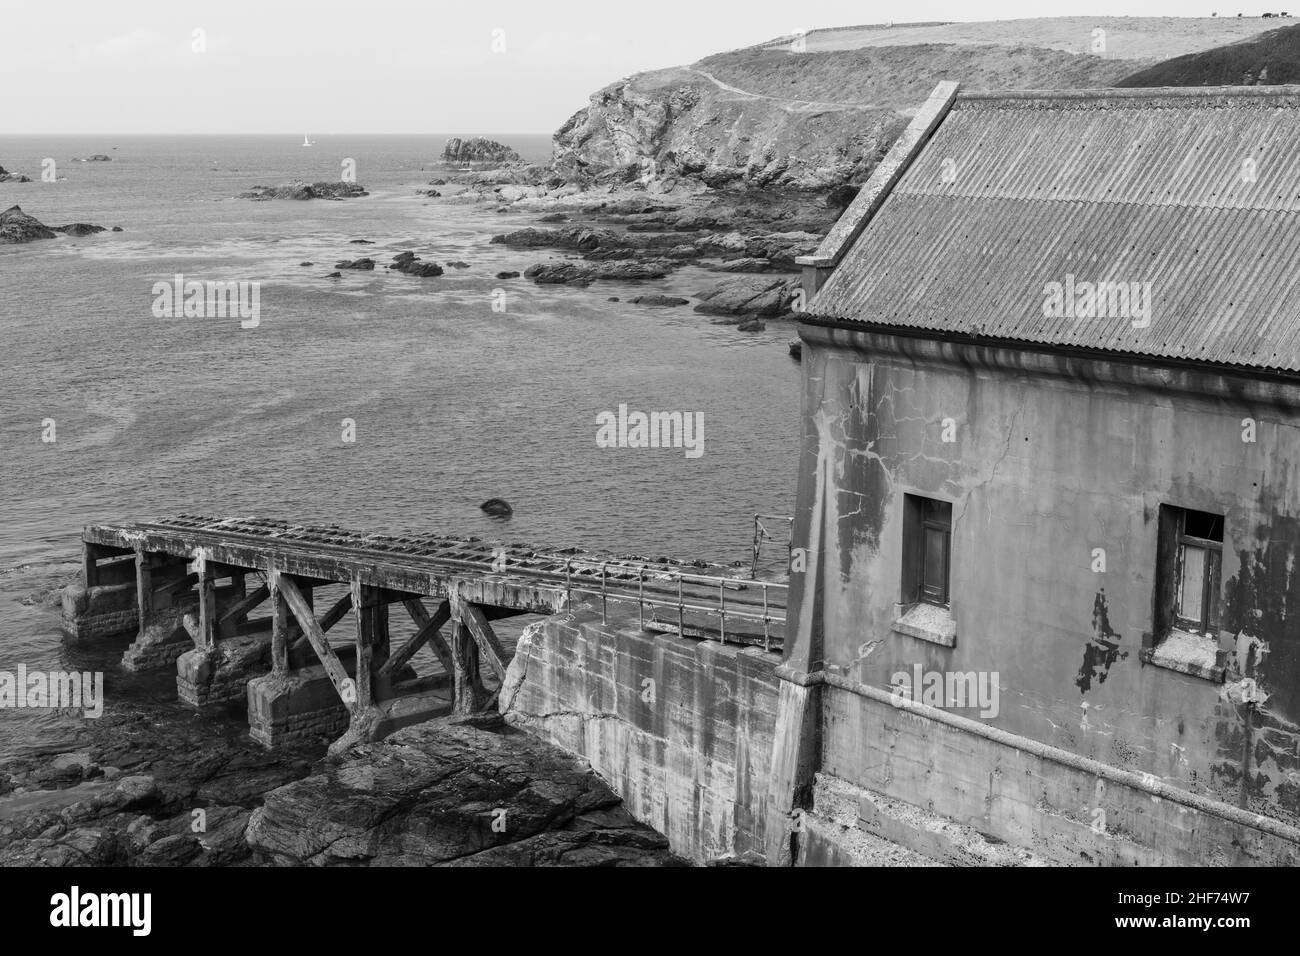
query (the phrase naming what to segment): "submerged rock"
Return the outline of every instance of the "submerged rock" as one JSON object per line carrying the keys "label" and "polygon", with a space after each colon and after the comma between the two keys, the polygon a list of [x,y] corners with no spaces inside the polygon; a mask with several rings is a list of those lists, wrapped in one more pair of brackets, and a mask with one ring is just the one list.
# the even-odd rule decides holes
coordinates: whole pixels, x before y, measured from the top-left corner
{"label": "submerged rock", "polygon": [[659,294],[635,296],[628,300],[631,304],[635,304],[655,306],[673,307],[689,304],[690,299]]}
{"label": "submerged rock", "polygon": [[501,279],[508,279],[520,277],[520,272],[516,271],[503,271],[496,273],[496,278]]}
{"label": "submerged rock", "polygon": [[494,517],[507,517],[513,515],[513,508],[508,502],[500,498],[492,498],[480,505],[480,509],[487,514]]}
{"label": "submerged rock", "polygon": [[376,264],[373,259],[366,257],[351,261],[343,260],[335,263],[335,269],[347,269],[367,271],[374,270]]}
{"label": "submerged rock", "polygon": [[74,223],[68,225],[49,227],[58,232],[62,232],[68,236],[78,237],[95,234],[101,232],[106,231],[106,227],[84,223]]}

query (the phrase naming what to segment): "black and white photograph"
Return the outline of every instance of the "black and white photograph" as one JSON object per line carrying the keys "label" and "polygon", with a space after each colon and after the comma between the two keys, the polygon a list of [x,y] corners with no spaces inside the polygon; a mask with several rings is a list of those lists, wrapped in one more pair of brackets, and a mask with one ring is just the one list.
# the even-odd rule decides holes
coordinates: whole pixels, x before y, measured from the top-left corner
{"label": "black and white photograph", "polygon": [[222,0],[9,3],[0,15],[0,892],[6,925],[78,940],[243,941],[263,920],[289,942],[383,933],[423,910],[515,932],[517,897],[579,918],[604,893],[623,932],[724,906],[810,932],[793,899],[913,928],[1022,909],[1008,928],[1239,944],[1285,919],[1281,869],[1300,864],[1300,12],[1162,0],[662,3]]}

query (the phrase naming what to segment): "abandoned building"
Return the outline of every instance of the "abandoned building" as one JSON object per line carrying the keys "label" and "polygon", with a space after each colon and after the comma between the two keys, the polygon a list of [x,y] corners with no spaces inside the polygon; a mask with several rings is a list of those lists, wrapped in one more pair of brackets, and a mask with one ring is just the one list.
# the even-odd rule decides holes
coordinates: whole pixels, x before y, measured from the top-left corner
{"label": "abandoned building", "polygon": [[857,802],[858,827],[956,861],[1020,852],[1055,862],[1293,864],[1300,858],[1300,441],[1300,87],[974,93],[941,83],[814,256],[804,257],[802,442],[789,611],[772,766],[768,850],[806,862],[849,862],[852,850],[813,824],[831,803]]}

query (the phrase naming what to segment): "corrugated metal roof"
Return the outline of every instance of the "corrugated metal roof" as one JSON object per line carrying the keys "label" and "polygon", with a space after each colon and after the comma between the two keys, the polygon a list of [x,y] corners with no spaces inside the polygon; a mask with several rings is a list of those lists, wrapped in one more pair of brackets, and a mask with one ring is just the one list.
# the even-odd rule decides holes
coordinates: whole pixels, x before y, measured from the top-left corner
{"label": "corrugated metal roof", "polygon": [[[808,307],[820,315],[910,328],[1300,372],[1300,90],[1294,87],[1199,90],[1111,91],[1063,94],[960,95],[931,138],[876,211]],[[1125,312],[1116,286],[1100,317],[1052,314],[1054,282],[1080,296],[1092,283],[1123,283],[1138,307]],[[1149,293],[1149,318],[1140,311],[1142,293]]]}

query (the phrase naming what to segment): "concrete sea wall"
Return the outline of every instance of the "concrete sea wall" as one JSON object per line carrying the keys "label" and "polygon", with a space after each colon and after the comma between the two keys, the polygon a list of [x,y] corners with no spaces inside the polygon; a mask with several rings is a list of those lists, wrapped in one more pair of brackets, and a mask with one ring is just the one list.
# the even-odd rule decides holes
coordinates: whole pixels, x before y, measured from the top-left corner
{"label": "concrete sea wall", "polygon": [[510,723],[587,760],[624,800],[634,817],[667,835],[674,852],[699,862],[762,854],[766,796],[779,684],[773,671],[779,656],[756,648],[649,633],[623,620],[601,625],[600,614],[581,609],[574,613],[547,618],[528,627],[520,639],[501,694],[500,709]]}

